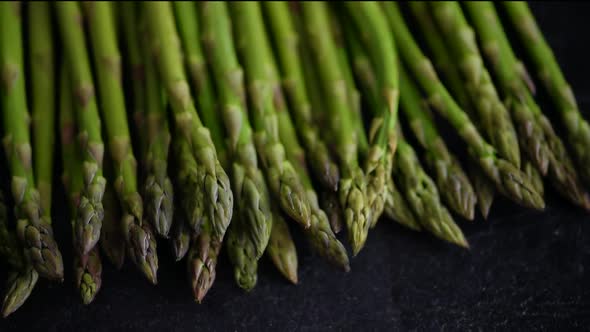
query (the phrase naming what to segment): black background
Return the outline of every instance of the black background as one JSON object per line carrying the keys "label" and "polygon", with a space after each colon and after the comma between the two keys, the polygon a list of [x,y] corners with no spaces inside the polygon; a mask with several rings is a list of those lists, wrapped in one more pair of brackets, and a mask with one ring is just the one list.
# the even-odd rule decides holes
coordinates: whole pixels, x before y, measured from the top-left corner
{"label": "black background", "polygon": [[[494,203],[489,222],[478,219],[472,223],[459,221],[471,245],[469,252],[445,244],[427,235],[413,233],[384,218],[370,235],[366,247],[352,262],[352,271],[346,274],[333,269],[312,253],[298,234],[300,285],[289,285],[265,258],[261,264],[258,285],[251,293],[245,293],[234,284],[228,260],[224,253],[218,268],[217,281],[201,305],[193,303],[183,263],[174,265],[167,244],[159,243],[160,265],[158,287],[150,286],[130,263],[117,272],[105,261],[102,288],[93,304],[83,307],[73,286],[71,267],[70,233],[59,208],[54,209],[57,234],[67,266],[66,279],[62,285],[41,281],[25,305],[8,319],[0,320],[0,331],[157,330],[185,331],[200,330],[322,330],[326,329],[413,330],[532,329],[536,330],[587,329],[590,322],[590,250],[590,216],[573,207],[549,190],[546,211],[542,213],[526,210],[500,198]],[[534,13],[576,94],[581,110],[590,110],[590,35],[590,4],[550,3],[531,3]],[[543,101],[544,109],[551,113],[550,105]]]}

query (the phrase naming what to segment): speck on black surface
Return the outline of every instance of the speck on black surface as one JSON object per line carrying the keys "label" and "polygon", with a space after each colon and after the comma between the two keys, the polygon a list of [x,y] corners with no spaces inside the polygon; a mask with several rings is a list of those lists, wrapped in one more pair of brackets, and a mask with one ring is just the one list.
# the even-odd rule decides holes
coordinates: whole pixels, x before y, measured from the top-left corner
{"label": "speck on black surface", "polygon": [[[258,285],[251,293],[244,293],[234,284],[228,260],[224,253],[219,265],[217,281],[201,306],[193,302],[185,275],[185,264],[173,264],[166,242],[159,243],[160,261],[159,284],[154,288],[128,263],[122,271],[115,271],[106,261],[103,276],[103,287],[94,303],[87,307],[83,306],[74,290],[70,265],[63,285],[41,281],[27,303],[8,319],[0,320],[0,331],[206,331],[232,331],[405,330],[431,331],[448,330],[586,330],[590,322],[590,216],[580,212],[550,191],[547,198],[547,210],[542,213],[528,211],[502,199],[495,201],[489,221],[477,220],[471,223],[459,221],[471,245],[469,252],[445,244],[429,236],[410,232],[384,218],[370,235],[366,247],[352,262],[352,271],[347,274],[333,269],[312,252],[298,233],[297,237],[300,260],[300,285],[294,286],[283,280],[266,258],[261,264]],[[588,62],[590,58],[589,5],[584,3],[531,3],[534,13],[576,94],[582,110],[590,112],[590,84]],[[66,263],[71,263],[68,233],[63,227],[56,227]],[[55,208],[55,223],[63,222],[63,215]]]}

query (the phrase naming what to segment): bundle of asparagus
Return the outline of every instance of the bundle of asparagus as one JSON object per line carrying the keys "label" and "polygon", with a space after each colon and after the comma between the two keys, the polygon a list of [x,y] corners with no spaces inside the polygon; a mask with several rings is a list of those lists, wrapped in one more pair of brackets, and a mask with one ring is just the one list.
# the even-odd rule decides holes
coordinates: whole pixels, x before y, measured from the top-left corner
{"label": "bundle of asparagus", "polygon": [[[3,175],[10,183],[10,198],[0,194],[0,261],[11,271],[1,313],[6,316],[18,309],[32,293],[39,277],[60,282],[64,277],[62,257],[52,228],[72,227],[74,283],[85,305],[96,299],[102,283],[102,256],[120,270],[128,257],[152,285],[158,282],[158,241],[167,241],[176,262],[184,260],[194,301],[201,302],[214,284],[219,256],[226,247],[238,286],[249,292],[257,285],[259,261],[266,255],[288,281],[298,283],[299,256],[306,248],[296,246],[295,236],[301,232],[314,252],[342,271],[351,270],[351,257],[337,235],[344,228],[352,256],[359,255],[382,215],[416,231],[428,232],[444,241],[469,249],[468,237],[461,229],[462,221],[474,221],[476,204],[486,219],[496,190],[523,208],[545,209],[545,180],[568,201],[590,211],[589,179],[590,128],[577,107],[573,93],[526,3],[458,2],[414,2],[407,4],[350,1],[337,4],[314,2],[204,2],[121,3],[97,2],[9,2],[0,4],[0,91],[4,152],[7,163]],[[60,153],[62,184],[68,198],[70,222],[51,223],[54,188],[58,187],[53,177],[55,154]],[[562,117],[564,137],[536,101],[535,79],[539,79]],[[466,148],[453,146],[439,128],[438,115],[449,124]],[[537,76],[531,76],[512,45],[521,42]],[[497,11],[503,9],[518,38],[509,39]],[[59,129],[60,149],[55,149],[55,123]]]}

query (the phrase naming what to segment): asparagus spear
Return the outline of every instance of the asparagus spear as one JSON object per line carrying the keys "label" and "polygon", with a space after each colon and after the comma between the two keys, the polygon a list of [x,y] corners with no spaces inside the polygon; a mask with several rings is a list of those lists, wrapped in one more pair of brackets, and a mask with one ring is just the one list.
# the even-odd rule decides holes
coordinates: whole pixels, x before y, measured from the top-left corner
{"label": "asparagus spear", "polygon": [[492,181],[478,164],[474,161],[468,161],[468,170],[469,176],[473,183],[474,190],[476,194],[477,198],[477,203],[479,207],[480,212],[485,220],[487,219],[493,202],[496,190],[495,185]]}
{"label": "asparagus spear", "polygon": [[[143,183],[144,205],[146,210],[145,217],[160,236],[167,238],[173,221],[173,202],[174,198],[172,184],[169,178],[167,168],[170,140],[171,140],[166,111],[156,69],[150,56],[144,56],[149,53],[145,32],[142,34],[139,27],[141,24],[137,14],[137,6],[133,3],[124,2],[121,6],[122,22],[127,49],[133,72],[133,88],[134,104],[138,126],[142,162],[145,174]],[[142,73],[144,77],[139,77],[138,70]]]}
{"label": "asparagus spear", "polygon": [[325,212],[328,219],[331,228],[334,233],[337,234],[341,231],[343,226],[342,221],[343,217],[337,193],[329,190],[319,190],[318,197],[318,203],[320,208]]}
{"label": "asparagus spear", "polygon": [[339,194],[340,202],[343,208],[350,242],[354,256],[364,247],[371,221],[371,213],[366,199],[367,185],[363,170],[359,167],[358,154],[358,147],[355,139],[353,125],[347,115],[351,112],[346,95],[346,84],[339,65],[334,43],[329,33],[326,4],[318,2],[301,2],[303,24],[305,35],[313,55],[314,67],[318,72],[320,87],[325,95],[326,111],[332,132],[338,135],[334,138],[337,143],[336,150],[340,164],[341,178],[339,186]]}
{"label": "asparagus spear", "polygon": [[401,100],[402,108],[410,126],[420,145],[426,150],[426,162],[431,170],[435,175],[436,182],[446,203],[458,214],[469,220],[474,220],[474,209],[477,199],[470,181],[456,157],[450,153],[443,139],[438,132],[433,120],[421,101],[421,96],[419,91],[409,74],[402,67],[400,76],[404,82],[401,87]]}
{"label": "asparagus spear", "polygon": [[297,138],[294,123],[291,118],[281,93],[280,87],[276,87],[276,91],[279,91],[277,99],[277,113],[278,117],[280,138],[285,147],[287,153],[287,157],[292,163],[295,169],[303,181],[303,185],[311,205],[311,227],[304,231],[307,238],[316,253],[323,257],[335,266],[340,268],[345,271],[350,271],[350,266],[349,259],[345,248],[336,237],[331,228],[328,216],[324,211],[320,209],[317,195],[312,184],[310,176],[308,172],[305,153]]}
{"label": "asparagus spear", "polygon": [[[359,156],[362,161],[368,156],[369,147],[368,136],[365,127],[365,122],[361,110],[361,94],[356,85],[351,67],[351,62],[349,58],[342,25],[336,14],[333,10],[328,10],[328,18],[330,25],[332,37],[335,43],[340,69],[344,78],[346,86],[346,98],[351,107],[352,112],[348,114],[355,127]],[[333,139],[336,135],[330,134]]]}
{"label": "asparagus spear", "polygon": [[221,116],[228,136],[227,141],[228,155],[232,170],[232,185],[236,194],[236,207],[238,212],[228,232],[227,245],[229,255],[234,268],[234,276],[239,286],[249,291],[255,286],[257,279],[256,273],[257,263],[267,247],[272,227],[272,217],[269,203],[270,198],[264,178],[259,168],[250,125],[245,107],[245,95],[243,81],[243,72],[238,62],[232,35],[232,29],[225,4],[218,2],[204,2],[199,8],[199,18],[202,25],[202,40],[211,66],[212,74],[216,78],[215,85],[218,97]]}
{"label": "asparagus spear", "polygon": [[316,177],[327,190],[337,190],[339,178],[339,168],[332,159],[328,148],[321,137],[319,126],[314,122],[312,114],[312,106],[309,95],[306,89],[306,84],[303,72],[303,64],[300,58],[300,50],[299,35],[289,13],[288,4],[283,2],[261,2],[269,32],[275,47],[276,60],[281,73],[282,81],[282,86],[289,103],[290,109],[298,131],[298,136],[301,142],[305,146],[310,167]]}
{"label": "asparagus spear", "polygon": [[0,259],[11,265],[11,271],[7,283],[8,287],[3,300],[2,309],[2,316],[6,317],[20,308],[28,298],[38,281],[38,274],[31,264],[28,263],[22,253],[18,243],[17,235],[8,229],[8,211],[4,199],[4,195],[0,192]]}
{"label": "asparagus spear", "polygon": [[88,22],[90,41],[93,51],[94,65],[97,69],[97,80],[99,88],[100,104],[108,138],[108,145],[115,172],[115,178],[114,185],[125,216],[123,226],[129,255],[136,265],[151,283],[156,284],[158,264],[156,242],[152,240],[154,236],[152,229],[149,224],[143,222],[143,202],[138,190],[136,162],[131,144],[121,79],[121,66],[113,20],[108,2],[86,2],[82,4]]}
{"label": "asparagus spear", "polygon": [[83,150],[83,156],[84,160],[83,169],[84,186],[76,219],[75,233],[78,240],[77,246],[79,251],[86,253],[97,244],[100,236],[104,211],[102,204],[102,199],[107,181],[103,176],[102,164],[104,155],[104,146],[101,134],[101,122],[96,103],[94,86],[84,32],[83,25],[79,23],[82,17],[78,3],[72,2],[60,2],[55,4],[56,14],[64,53],[75,98],[75,116],[79,131],[77,135],[79,143]]}
{"label": "asparagus spear", "polygon": [[[468,220],[472,220],[474,216],[474,206],[476,202],[476,196],[469,180],[458,161],[449,151],[427,111],[423,108],[420,93],[405,69],[399,66],[400,78],[403,82],[400,86],[402,109],[420,145],[426,150],[426,162],[431,171],[435,174],[435,179],[444,200],[454,211]],[[368,60],[367,55],[362,51],[362,47],[354,38],[349,38],[350,49],[354,58],[354,67],[360,82],[364,89],[364,94],[367,98],[371,107],[377,107],[378,91],[375,72]],[[390,199],[392,203],[397,202],[400,206],[398,217],[407,217],[405,224],[412,224],[409,214],[403,212],[404,201],[397,200],[398,195],[394,195]]]}
{"label": "asparagus spear", "polygon": [[216,103],[214,89],[209,73],[205,57],[201,45],[201,36],[196,5],[192,2],[175,1],[173,6],[180,38],[181,38],[184,55],[184,60],[191,83],[196,95],[196,99],[199,106],[199,114],[203,120],[203,124],[210,130],[211,136],[218,154],[218,158],[225,169],[227,162],[226,149],[224,141],[225,134],[222,123],[217,119],[216,108]]}
{"label": "asparagus spear", "polygon": [[6,318],[20,308],[29,297],[32,291],[37,283],[39,275],[32,266],[28,265],[21,270],[14,270],[10,273],[7,281],[8,287],[3,301],[2,312],[3,317]]}
{"label": "asparagus spear", "polygon": [[567,132],[567,140],[578,166],[578,171],[585,182],[590,185],[590,148],[590,125],[584,118],[579,110],[571,87],[564,76],[552,50],[544,37],[526,3],[508,1],[502,4],[522,43],[527,55],[531,60],[539,78],[561,115],[563,124]]}
{"label": "asparagus spear", "polygon": [[520,167],[520,150],[516,133],[508,111],[500,99],[488,71],[484,65],[483,60],[480,54],[474,32],[466,20],[458,3],[448,1],[446,2],[432,2],[430,5],[433,16],[438,23],[446,42],[450,45],[449,50],[459,61],[458,66],[463,78],[465,86],[475,108],[481,128],[500,156],[512,163],[517,167]]}
{"label": "asparagus spear", "polygon": [[543,198],[535,192],[526,175],[510,162],[499,156],[494,148],[483,139],[469,118],[457,104],[440,81],[429,60],[424,55],[411,35],[403,20],[397,4],[389,3],[383,6],[389,19],[390,25],[396,38],[403,47],[399,49],[402,60],[408,67],[410,74],[415,75],[418,84],[427,96],[428,101],[436,111],[446,118],[455,129],[466,144],[472,157],[496,185],[497,189],[515,202],[527,207],[538,209],[544,209],[545,204]]}
{"label": "asparagus spear", "polygon": [[[395,134],[395,126],[397,122],[399,97],[399,80],[398,63],[394,39],[389,30],[387,19],[376,2],[345,2],[346,12],[353,22],[360,37],[360,41],[367,51],[368,58],[375,69],[376,85],[376,103],[373,108],[373,115],[369,132],[369,149],[365,163],[365,170],[368,180],[367,200],[371,210],[371,223],[375,224],[381,215],[386,198],[386,179],[391,173],[392,167],[389,156],[395,153],[397,142]],[[346,34],[347,38],[351,38],[351,34]]]}
{"label": "asparagus spear", "polygon": [[533,162],[542,175],[547,174],[558,191],[572,202],[586,209],[590,209],[590,197],[580,182],[572,160],[562,141],[553,129],[550,120],[544,115],[532,96],[530,79],[523,64],[516,57],[504,32],[494,7],[492,3],[483,2],[476,4],[467,4],[466,8],[472,18],[481,43],[483,52],[490,62],[492,71],[514,119],[518,126],[521,145],[526,149],[527,155]]}
{"label": "asparagus spear", "polygon": [[428,7],[428,2],[422,1],[408,2],[408,6],[415,19],[418,24],[416,26],[425,42],[425,45],[428,49],[435,67],[441,74],[444,82],[452,96],[455,98],[460,107],[468,113],[471,118],[476,119],[478,115],[473,113],[473,105],[466,90],[464,88],[464,84],[458,67],[448,49],[450,45],[446,44],[442,33],[438,27]]}
{"label": "asparagus spear", "polygon": [[400,224],[412,230],[421,231],[422,228],[416,218],[403,194],[400,191],[393,178],[392,174],[387,180],[389,182],[386,188],[389,192],[387,193],[386,200],[384,207],[384,214]]}
{"label": "asparagus spear", "polygon": [[[29,38],[32,42],[29,50],[32,81],[32,103],[33,125],[36,132],[34,136],[34,144],[35,176],[38,180],[41,209],[46,216],[50,216],[51,200],[51,185],[53,161],[52,149],[53,145],[54,98],[52,82],[54,78],[53,63],[53,50],[49,5],[50,4],[43,2],[28,5],[28,20],[36,24],[29,23]],[[7,260],[11,262],[12,268],[8,282],[8,289],[3,302],[2,309],[3,318],[16,311],[27,299],[38,281],[38,274],[31,264],[27,263],[21,253],[16,240],[16,234],[11,233],[7,227],[7,212],[3,196],[0,192],[0,256],[8,255]]]}
{"label": "asparagus spear", "polygon": [[[176,261],[182,260],[187,253],[190,247],[191,236],[191,232],[186,222],[185,217],[183,213],[176,213],[174,222],[172,226],[170,240],[173,253]],[[178,199],[174,202],[178,204],[177,210],[182,210]]]}
{"label": "asparagus spear", "polygon": [[191,283],[194,299],[200,304],[204,297],[213,284],[216,276],[216,266],[221,247],[221,241],[212,235],[212,229],[209,222],[205,222],[201,231],[198,236],[193,236],[187,258],[187,266],[189,279]]}
{"label": "asparagus spear", "polygon": [[30,48],[29,48],[31,87],[33,143],[34,174],[39,192],[42,211],[47,216],[51,216],[51,209],[54,145],[55,94],[54,81],[55,81],[53,40],[51,14],[48,2],[39,2],[28,4],[28,10],[29,32]]}
{"label": "asparagus spear", "polygon": [[124,264],[126,252],[126,245],[122,227],[122,215],[120,207],[118,203],[117,198],[111,183],[107,183],[103,199],[105,211],[99,244],[103,252],[109,261],[114,265],[116,269],[120,270]]}
{"label": "asparagus spear", "polygon": [[199,188],[203,193],[205,218],[211,219],[214,233],[222,237],[230,223],[233,210],[233,197],[228,176],[220,164],[215,147],[211,139],[210,132],[207,128],[203,126],[194,106],[192,97],[181,61],[181,54],[178,44],[179,40],[170,3],[162,2],[143,3],[158,70],[164,84],[174,116],[176,125],[187,139],[198,165],[198,178]]}
{"label": "asparagus spear", "polygon": [[293,284],[298,284],[298,276],[297,272],[298,266],[298,261],[296,248],[290,233],[288,225],[278,209],[273,208],[273,224],[270,239],[266,251],[272,262],[282,275]]}
{"label": "asparagus spear", "polygon": [[[307,47],[303,42],[299,54],[302,60],[303,78],[310,99],[312,114],[311,112],[312,120],[315,124],[326,122],[324,108],[324,101],[318,83],[316,72],[313,68],[312,60]],[[329,188],[319,191],[319,203],[321,207],[325,212],[329,220],[332,229],[334,233],[339,233],[343,227],[344,213],[341,207],[339,193]],[[329,133],[330,130],[322,130],[321,132],[323,139],[326,144],[333,144],[333,139],[325,139],[330,136],[336,136]],[[359,125],[356,126],[358,136],[362,136],[359,128],[362,128],[362,123],[356,122]],[[300,27],[297,35],[303,35]],[[293,19],[293,23],[301,23],[294,19]],[[320,124],[319,127],[327,127]],[[331,147],[329,150],[333,150]]]}
{"label": "asparagus spear", "polygon": [[[418,24],[417,25],[424,39],[432,57],[435,67],[442,75],[446,86],[461,108],[466,111],[470,118],[476,120],[478,119],[477,112],[474,112],[474,108],[464,84],[458,67],[449,51],[442,34],[430,12],[427,2],[414,1],[408,4],[411,11]],[[484,218],[487,218],[495,195],[495,186],[479,168],[473,161],[469,161],[468,170],[469,176],[472,180],[475,193],[477,197],[477,204]],[[474,121],[479,131],[484,131],[480,125],[482,121]]]}
{"label": "asparagus spear", "polygon": [[12,193],[15,203],[15,215],[17,219],[17,234],[27,258],[41,276],[54,280],[61,280],[63,276],[63,265],[61,253],[53,237],[50,217],[43,214],[39,194],[35,186],[31,153],[30,136],[28,125],[28,116],[23,67],[23,55],[21,18],[20,14],[21,4],[17,2],[0,3],[0,21],[2,25],[0,32],[0,69],[3,83],[0,88],[0,98],[2,102],[4,134],[3,142],[9,166]]}
{"label": "asparagus spear", "polygon": [[444,205],[440,202],[439,193],[433,180],[424,172],[413,148],[404,139],[399,128],[399,141],[394,163],[394,179],[398,181],[401,189],[422,227],[441,239],[458,245],[465,248],[470,248],[461,230],[455,223],[452,217]]}
{"label": "asparagus spear", "polygon": [[[199,104],[200,115],[203,120],[203,124],[210,130],[212,139],[218,154],[218,158],[223,168],[227,170],[230,165],[228,159],[224,128],[218,110],[214,88],[200,42],[202,39],[195,5],[189,2],[175,2],[174,6],[177,24],[182,41],[186,64]],[[191,282],[194,297],[197,302],[201,302],[213,284],[216,276],[216,265],[224,237],[213,234],[210,223],[205,223],[202,230],[198,235],[193,237],[187,262],[189,278]]]}
{"label": "asparagus spear", "polygon": [[278,136],[278,126],[276,112],[276,99],[272,76],[276,69],[273,59],[269,57],[270,47],[266,38],[261,13],[257,3],[249,2],[234,2],[229,6],[236,39],[236,48],[244,65],[249,103],[249,114],[253,120],[254,138],[259,158],[265,174],[268,185],[273,194],[277,196],[284,212],[306,229],[310,226],[310,208],[308,199],[303,190],[301,180],[290,163],[285,156],[285,149]]}
{"label": "asparagus spear", "polygon": [[[71,224],[73,230],[76,224],[75,221],[77,215],[81,197],[81,193],[84,188],[83,177],[82,159],[81,152],[75,138],[76,127],[73,112],[73,97],[71,87],[66,67],[62,65],[62,69],[60,75],[60,94],[59,98],[60,112],[60,127],[62,154],[62,163],[63,167],[62,180],[68,196],[70,209],[72,218]],[[84,304],[89,304],[93,300],[101,285],[101,278],[102,266],[96,245],[87,253],[83,253],[75,250],[73,263],[76,285]],[[72,242],[75,249],[78,240],[73,232],[73,240]]]}

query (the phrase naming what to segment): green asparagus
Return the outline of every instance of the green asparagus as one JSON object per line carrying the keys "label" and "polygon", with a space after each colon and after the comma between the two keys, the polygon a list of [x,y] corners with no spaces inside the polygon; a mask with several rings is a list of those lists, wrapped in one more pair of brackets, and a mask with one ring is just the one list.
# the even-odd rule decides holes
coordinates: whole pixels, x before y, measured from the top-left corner
{"label": "green asparagus", "polygon": [[414,82],[403,67],[400,71],[400,76],[403,81],[401,88],[401,101],[402,109],[408,120],[408,123],[419,143],[425,150],[426,156],[425,160],[434,176],[442,196],[451,209],[469,221],[474,219],[474,209],[477,199],[476,195],[469,179],[455,156],[451,154],[444,141],[440,135],[431,116],[422,101],[420,93]]}
{"label": "green asparagus", "polygon": [[83,152],[84,163],[83,168],[84,189],[80,201],[75,229],[78,251],[88,253],[97,243],[100,236],[104,212],[102,201],[106,184],[102,167],[104,152],[104,146],[101,130],[102,125],[97,106],[94,84],[91,70],[90,59],[86,45],[84,27],[81,23],[82,15],[78,2],[59,2],[54,5],[59,29],[59,35],[62,42],[65,61],[67,65],[74,96],[75,116],[78,131],[76,135]]}
{"label": "green asparagus", "polygon": [[218,2],[203,2],[199,8],[199,20],[202,25],[202,41],[211,66],[212,74],[215,78],[215,87],[218,94],[219,108],[227,134],[228,159],[231,165],[233,190],[236,195],[237,214],[228,232],[227,245],[229,255],[234,268],[234,276],[239,286],[246,290],[250,290],[255,286],[257,279],[257,263],[267,247],[272,227],[272,217],[270,207],[270,196],[262,173],[258,167],[258,161],[246,108],[243,75],[233,44],[232,29],[226,4]]}
{"label": "green asparagus", "polygon": [[[377,2],[346,2],[347,15],[351,18],[359,35],[359,39],[367,51],[368,58],[375,70],[376,84],[376,105],[372,107],[373,115],[369,132],[369,142],[370,146],[365,163],[365,171],[368,181],[367,199],[371,210],[371,223],[375,224],[381,215],[386,198],[387,190],[385,185],[389,182],[385,179],[391,174],[392,166],[388,155],[393,155],[396,149],[397,141],[395,134],[395,126],[397,122],[399,98],[399,77],[398,62],[394,39],[390,32],[387,20]],[[353,37],[347,34],[347,38]]]}
{"label": "green asparagus", "polygon": [[399,128],[399,135],[398,146],[393,165],[394,180],[398,181],[401,189],[416,216],[416,218],[422,227],[441,239],[468,249],[469,245],[461,230],[453,220],[451,215],[446,208],[440,201],[438,190],[434,182],[425,172],[422,168],[414,150],[411,145],[404,140]]}
{"label": "green asparagus", "polygon": [[[173,205],[174,195],[171,181],[168,175],[168,161],[169,147],[171,138],[162,90],[158,78],[156,70],[149,50],[145,28],[137,14],[137,3],[123,2],[121,10],[125,39],[132,68],[133,88],[135,116],[140,143],[141,161],[144,170],[143,189],[142,187],[146,220],[153,226],[158,235],[167,238],[173,221],[174,213]],[[140,70],[143,77],[137,77]]]}
{"label": "green asparagus", "polygon": [[429,104],[452,125],[466,144],[469,152],[473,159],[477,161],[482,169],[496,185],[498,190],[517,203],[527,207],[542,210],[546,206],[543,198],[536,192],[525,174],[510,162],[500,157],[492,146],[483,139],[469,118],[457,104],[440,81],[430,61],[424,55],[411,35],[403,19],[396,3],[388,3],[383,6],[388,16],[393,33],[404,47],[400,47],[399,51],[404,64],[408,66],[409,72],[415,76],[418,84],[426,95]]}
{"label": "green asparagus", "polygon": [[273,224],[270,239],[266,251],[272,262],[282,275],[293,284],[298,284],[298,262],[297,251],[287,224],[285,220],[278,209],[274,208],[273,211]]}
{"label": "green asparagus", "polygon": [[533,98],[529,84],[531,80],[522,63],[516,57],[504,32],[493,4],[488,2],[483,2],[476,4],[467,4],[466,8],[472,18],[482,45],[483,52],[491,64],[491,68],[514,119],[518,126],[522,146],[526,148],[527,155],[534,162],[536,167],[543,175],[547,174],[557,190],[572,202],[588,210],[590,209],[590,196],[580,182],[572,160],[561,139],[554,131],[550,121],[541,111]]}
{"label": "green asparagus", "polygon": [[430,7],[433,15],[444,36],[444,40],[449,44],[449,50],[458,60],[458,68],[462,75],[466,89],[472,101],[482,131],[487,137],[492,145],[496,148],[498,155],[520,168],[520,150],[516,132],[508,111],[500,99],[490,75],[483,62],[472,27],[467,22],[458,2],[445,1],[447,2],[431,2]]}
{"label": "green asparagus", "polygon": [[6,317],[14,312],[23,305],[26,300],[28,299],[38,280],[38,274],[31,264],[28,263],[22,253],[18,243],[17,235],[8,228],[8,213],[3,194],[0,192],[0,260],[4,261],[11,266],[11,271],[7,282],[8,288],[4,297],[2,307],[2,316]]}
{"label": "green asparagus", "polygon": [[306,155],[298,140],[294,123],[291,118],[284,98],[281,92],[280,85],[276,83],[277,99],[277,110],[280,138],[285,147],[287,157],[293,165],[300,178],[302,179],[304,188],[310,202],[311,212],[311,226],[304,231],[307,238],[316,253],[324,258],[335,266],[345,271],[350,271],[350,266],[349,259],[346,250],[343,245],[336,237],[332,230],[328,216],[324,211],[320,209],[318,201],[318,196],[315,191],[309,174],[306,162]]}
{"label": "green asparagus", "polygon": [[2,25],[0,32],[0,96],[3,112],[3,140],[5,153],[8,161],[12,195],[15,203],[15,216],[17,220],[17,235],[23,247],[26,258],[33,266],[41,276],[54,280],[63,280],[63,263],[61,253],[53,237],[53,231],[50,217],[43,213],[38,192],[35,186],[31,153],[30,134],[28,126],[29,117],[25,90],[21,17],[20,11],[22,4],[18,2],[0,3],[0,21]]}
{"label": "green asparagus", "polygon": [[54,127],[56,113],[55,102],[56,89],[54,87],[55,76],[54,63],[54,42],[53,38],[50,5],[47,1],[28,4],[29,37],[30,43],[29,53],[30,63],[32,119],[34,174],[39,192],[42,211],[47,216],[51,215],[54,144],[55,140]]}
{"label": "green asparagus", "polygon": [[118,49],[113,19],[108,2],[84,2],[83,7],[85,16],[88,20],[90,43],[92,47],[94,64],[96,69],[102,117],[105,121],[110,157],[113,163],[115,172],[114,187],[122,207],[122,212],[125,216],[123,225],[128,253],[132,260],[151,283],[156,284],[158,264],[156,241],[151,240],[154,236],[151,226],[143,221],[143,201],[138,191],[137,164],[133,151],[126,115],[126,111],[121,79],[121,57]]}
{"label": "green asparagus", "polygon": [[414,231],[421,231],[422,228],[416,218],[405,197],[400,191],[393,178],[393,174],[386,180],[390,182],[386,187],[389,192],[387,193],[386,200],[384,207],[384,212],[385,216]]}
{"label": "green asparagus", "polygon": [[259,158],[264,171],[269,188],[278,198],[283,211],[304,228],[308,228],[310,224],[310,206],[299,177],[285,155],[285,149],[279,138],[276,110],[276,93],[273,81],[273,75],[276,71],[274,60],[268,55],[271,54],[270,47],[266,38],[260,9],[258,3],[248,2],[234,2],[229,6],[236,39],[236,49],[242,61],[246,76],[246,84],[249,102],[249,114],[253,121],[254,139]]}
{"label": "green asparagus", "polygon": [[126,253],[126,243],[123,232],[122,221],[122,215],[120,207],[118,203],[117,198],[111,183],[107,183],[103,199],[105,211],[99,244],[104,254],[110,262],[116,269],[120,270],[124,264]]}
{"label": "green asparagus", "polygon": [[330,130],[338,136],[333,140],[337,142],[336,149],[340,165],[341,177],[339,185],[339,198],[344,211],[349,240],[352,246],[353,256],[357,255],[364,245],[371,222],[371,214],[367,199],[367,185],[364,172],[359,166],[357,141],[355,135],[351,135],[354,131],[354,125],[348,115],[352,111],[348,102],[345,81],[338,63],[338,57],[334,43],[329,33],[328,21],[326,4],[318,2],[303,2],[301,5],[304,31],[313,59],[314,67],[318,72],[320,80],[319,85],[326,97],[326,114],[329,120]]}
{"label": "green asparagus", "polygon": [[306,88],[306,84],[303,72],[303,65],[299,56],[301,45],[299,41],[300,37],[289,13],[288,4],[283,2],[261,2],[270,35],[275,46],[275,52],[282,79],[282,86],[289,103],[290,109],[298,131],[298,136],[301,142],[305,146],[310,167],[316,177],[327,190],[337,190],[339,178],[339,170],[330,153],[326,143],[322,140],[319,126],[314,122],[312,114],[312,105]]}
{"label": "green asparagus", "polygon": [[219,161],[216,150],[211,138],[210,131],[202,124],[195,108],[190,90],[182,64],[182,54],[171,4],[167,2],[146,2],[141,4],[144,10],[152,47],[156,61],[156,65],[169,99],[176,126],[187,140],[198,165],[198,185],[195,190],[202,191],[203,199],[203,217],[211,220],[213,231],[219,238],[223,237],[230,222],[233,212],[233,202],[234,198],[228,176]]}
{"label": "green asparagus", "polygon": [[550,47],[544,37],[526,3],[506,1],[503,6],[522,43],[527,54],[531,60],[539,78],[561,115],[563,124],[567,132],[567,141],[577,162],[579,173],[586,183],[590,186],[590,148],[590,124],[584,118],[579,109],[573,92],[562,71]]}
{"label": "green asparagus", "polygon": [[[60,95],[59,99],[60,109],[60,127],[62,154],[62,163],[63,167],[62,180],[69,200],[69,204],[71,215],[71,226],[74,231],[76,224],[75,220],[77,216],[82,192],[84,188],[81,150],[77,143],[74,134],[77,130],[74,119],[73,102],[73,97],[71,89],[71,85],[66,67],[62,65],[60,76]],[[74,258],[73,263],[76,285],[84,304],[89,304],[94,298],[100,288],[102,267],[101,261],[98,255],[98,247],[94,246],[87,254],[74,249]],[[73,239],[72,244],[75,249],[78,240],[73,232]]]}

